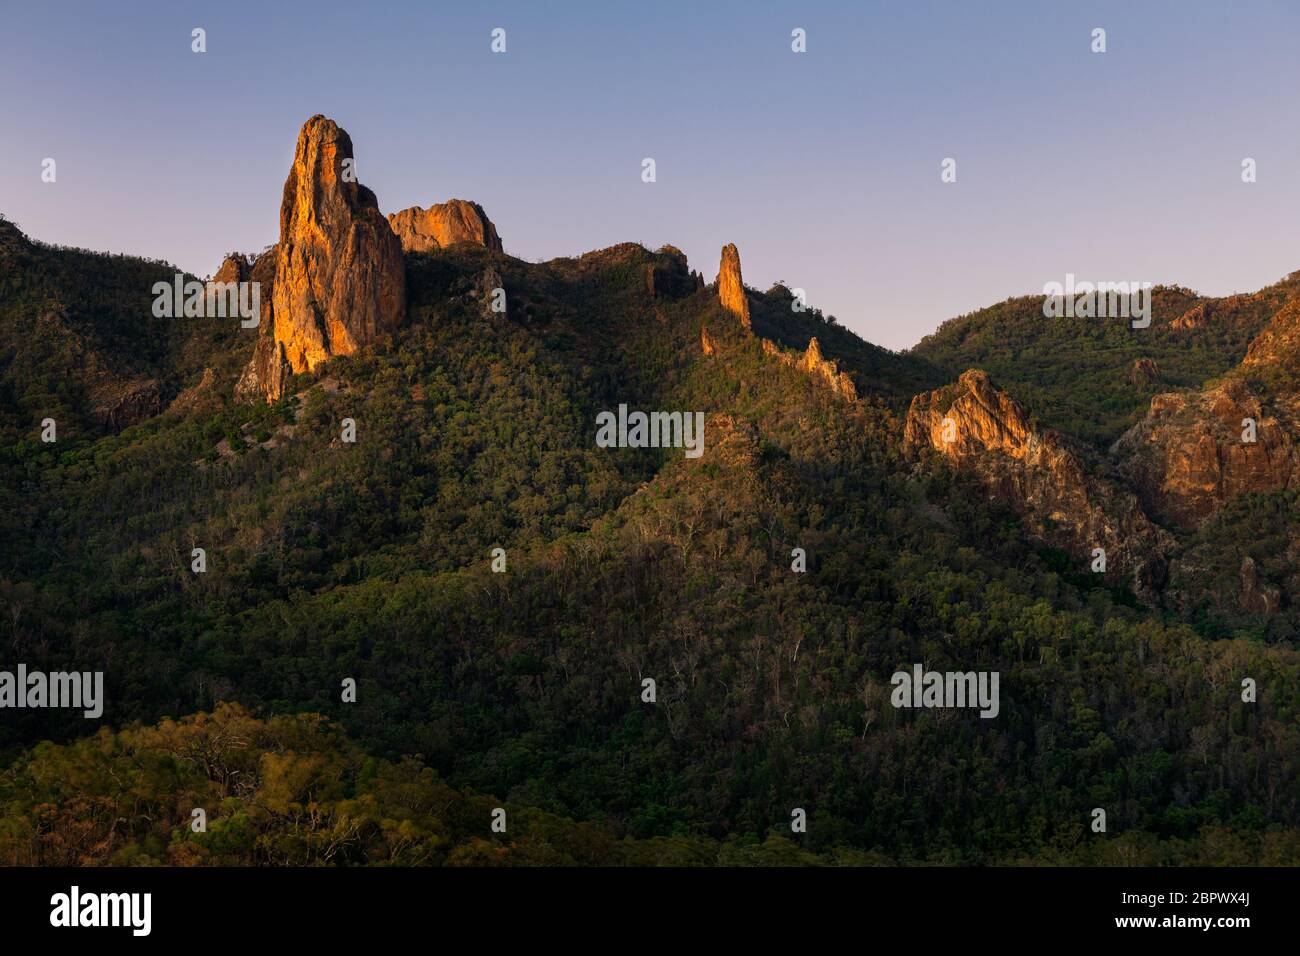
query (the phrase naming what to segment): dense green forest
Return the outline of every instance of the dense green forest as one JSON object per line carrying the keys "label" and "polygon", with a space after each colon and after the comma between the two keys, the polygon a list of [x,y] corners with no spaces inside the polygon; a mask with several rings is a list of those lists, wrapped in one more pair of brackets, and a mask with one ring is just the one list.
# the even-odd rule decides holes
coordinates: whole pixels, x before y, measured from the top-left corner
{"label": "dense green forest", "polygon": [[[418,759],[385,760],[369,756],[318,714],[255,718],[238,705],[223,704],[212,713],[100,733],[67,746],[40,744],[0,778],[0,865],[76,866],[94,862],[119,866],[271,865],[470,866],[883,866],[899,862],[878,853],[841,846],[815,853],[791,835],[732,832],[724,841],[687,833],[636,838],[610,820],[578,821],[452,786]],[[1013,865],[1220,865],[1294,862],[1300,835],[1296,830],[1233,829],[1210,824],[1192,838],[1162,840],[1138,831],[1027,857],[1008,856],[997,862]],[[484,823],[503,813],[507,833],[494,833]]]}
{"label": "dense green forest", "polygon": [[[337,863],[1300,863],[1300,656],[1292,639],[1141,608],[1027,542],[1014,516],[937,462],[902,460],[900,416],[910,396],[973,363],[995,370],[1047,421],[1102,444],[1143,410],[1126,375],[1132,357],[1156,357],[1169,381],[1192,383],[1241,359],[1246,332],[1193,332],[1190,345],[1162,327],[1141,347],[1099,326],[1074,367],[1046,366],[1057,331],[999,347],[988,317],[954,321],[913,354],[870,347],[817,312],[791,313],[784,288],[751,294],[755,332],[799,349],[812,337],[854,377],[861,401],[845,403],[800,370],[769,358],[706,288],[649,295],[646,267],[681,274],[680,256],[629,245],[536,265],[476,249],[406,256],[410,322],[375,349],[331,361],[272,405],[234,401],[233,382],[253,343],[237,326],[111,331],[148,313],[150,263],[17,244],[0,272],[0,496],[0,639],[4,665],[106,671],[104,719],[9,710],[0,729],[0,862]],[[84,302],[68,312],[112,374],[159,379],[163,406],[213,368],[211,394],[118,431],[86,415],[82,372],[37,327],[56,288]],[[1002,702],[996,721],[955,710],[897,710],[889,704],[890,674],[917,661],[934,670],[999,670]],[[706,411],[706,454],[694,461],[675,449],[600,449],[593,442],[596,413],[617,406]],[[467,293],[490,262],[510,294],[508,317],[486,317]],[[68,417],[55,445],[37,440],[45,415]],[[997,321],[1033,324],[1032,308],[1006,303]],[[509,837],[487,829],[492,806],[509,808]],[[188,831],[193,806],[208,807],[209,832]],[[807,833],[791,833],[792,808],[807,809]],[[206,549],[206,573],[189,570],[194,547]],[[1107,810],[1108,832],[1088,828],[1096,807]],[[792,548],[807,551],[808,572],[792,571]],[[356,421],[356,443],[340,440],[342,419]],[[1242,702],[1245,677],[1258,682],[1258,701]],[[492,549],[506,550],[506,572],[491,570]],[[656,702],[641,700],[644,678],[657,681]],[[355,704],[340,697],[346,678],[358,682]],[[133,334],[171,344],[137,349]]]}

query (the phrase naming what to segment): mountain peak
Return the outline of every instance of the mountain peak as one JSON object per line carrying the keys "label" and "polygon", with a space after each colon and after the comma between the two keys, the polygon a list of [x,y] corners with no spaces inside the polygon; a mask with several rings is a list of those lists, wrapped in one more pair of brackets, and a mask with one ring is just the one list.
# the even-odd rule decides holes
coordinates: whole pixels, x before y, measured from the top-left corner
{"label": "mountain peak", "polygon": [[[307,371],[334,355],[350,354],[401,323],[405,312],[405,279],[401,245],[379,210],[375,194],[356,181],[353,169],[353,146],[349,135],[333,121],[319,114],[306,121],[298,137],[294,161],[285,183],[281,208],[281,233],[276,252],[272,314],[274,345],[265,347],[261,359],[281,357],[293,372]],[[257,376],[270,388],[284,377],[278,373]]]}

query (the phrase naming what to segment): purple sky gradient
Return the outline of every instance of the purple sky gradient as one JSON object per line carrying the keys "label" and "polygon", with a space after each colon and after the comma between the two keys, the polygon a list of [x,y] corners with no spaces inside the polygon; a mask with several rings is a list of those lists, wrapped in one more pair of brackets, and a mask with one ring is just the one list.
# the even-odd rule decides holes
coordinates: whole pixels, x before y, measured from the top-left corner
{"label": "purple sky gradient", "polygon": [[[277,240],[280,195],[300,124],[318,111],[336,120],[354,138],[359,179],[375,191],[384,212],[460,197],[482,202],[513,255],[539,261],[627,241],[680,246],[711,281],[723,243],[737,242],[747,283],[762,289],[781,278],[871,342],[904,349],[951,317],[1076,274],[1083,279],[1176,282],[1211,295],[1253,290],[1300,268],[1300,123],[1299,5],[1288,2],[1180,2],[612,3],[58,3],[5,3],[0,15],[0,210],[37,240],[164,258],[200,275],[212,272],[229,249],[256,250]],[[498,25],[509,32],[506,55],[491,53],[489,32]],[[940,161],[950,155],[959,163],[957,184],[940,183]],[[1242,157],[1258,160],[1258,183],[1240,182]],[[641,158],[656,158],[659,182],[641,183]],[[1107,29],[1108,53],[1090,53],[1090,31]],[[790,30],[807,29],[808,53],[790,52]],[[207,30],[208,53],[191,53],[190,30]],[[58,161],[58,182],[40,182],[44,157]]]}

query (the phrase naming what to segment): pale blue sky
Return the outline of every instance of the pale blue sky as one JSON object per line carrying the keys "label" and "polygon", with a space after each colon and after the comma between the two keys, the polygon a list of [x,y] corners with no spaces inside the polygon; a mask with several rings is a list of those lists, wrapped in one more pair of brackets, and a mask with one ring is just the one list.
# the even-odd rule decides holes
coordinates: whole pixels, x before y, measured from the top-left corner
{"label": "pale blue sky", "polygon": [[[1300,4],[1271,0],[1248,2],[744,2],[306,3],[0,2],[0,210],[39,240],[165,258],[199,274],[211,273],[227,250],[261,248],[277,239],[279,196],[301,122],[318,111],[338,121],[355,140],[359,178],[375,191],[385,212],[460,196],[483,203],[511,253],[533,261],[628,241],[680,246],[711,281],[723,243],[737,242],[747,283],[762,289],[782,278],[867,339],[894,348],[908,347],[945,319],[1064,278],[1177,282],[1214,295],[1256,289],[1299,267]],[[940,183],[940,161],[957,158],[958,183]],[[1090,53],[1090,31],[1107,29],[1108,53]],[[507,54],[490,52],[490,30],[507,29]],[[659,182],[641,183],[641,159],[656,158]],[[790,52],[792,28],[807,29],[808,53]],[[58,161],[58,183],[41,183],[42,158]],[[1240,162],[1258,160],[1259,182],[1242,184]],[[207,30],[208,53],[191,53],[190,31]]]}

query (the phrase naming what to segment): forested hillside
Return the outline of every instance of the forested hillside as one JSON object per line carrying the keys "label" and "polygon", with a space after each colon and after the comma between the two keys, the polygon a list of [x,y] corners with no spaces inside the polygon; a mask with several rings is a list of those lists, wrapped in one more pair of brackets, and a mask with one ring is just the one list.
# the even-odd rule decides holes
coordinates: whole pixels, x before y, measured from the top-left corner
{"label": "forested hillside", "polygon": [[[40,745],[0,779],[0,864],[55,866],[113,865],[226,866],[880,866],[895,862],[880,854],[841,847],[815,854],[790,836],[731,833],[725,841],[687,834],[634,838],[605,821],[581,822],[450,786],[434,771],[411,757],[396,762],[370,757],[316,714],[257,719],[228,703],[211,713],[100,734],[68,746]],[[1099,865],[1288,863],[1296,859],[1296,831],[1235,830],[1208,825],[1194,839],[1157,842],[1138,834],[1080,845],[1072,852],[1003,859],[1008,864],[1067,863]],[[482,822],[503,813],[510,837],[487,832]],[[203,828],[195,831],[196,812],[202,812]]]}
{"label": "forested hillside", "polygon": [[[139,350],[103,331],[79,338],[139,363],[118,374],[157,378],[166,400],[216,370],[190,398],[121,428],[95,421],[81,392],[59,390],[66,374],[30,324],[71,270],[102,291],[78,307],[93,328],[115,329],[148,312],[150,263],[42,248],[0,283],[4,329],[0,647],[32,668],[106,671],[105,731],[66,712],[9,711],[0,727],[0,854],[6,862],[229,863],[1300,862],[1300,654],[1292,640],[1259,641],[1228,627],[1210,637],[1187,615],[1147,607],[1026,533],[1015,512],[937,457],[905,458],[900,444],[907,399],[971,361],[1012,384],[1042,417],[1094,441],[1108,440],[1144,407],[1099,362],[1112,331],[1081,332],[1079,394],[1068,391],[1051,332],[1012,353],[993,343],[992,320],[953,323],[913,354],[896,355],[863,343],[816,312],[795,312],[783,287],[749,295],[752,334],[691,276],[680,252],[627,245],[537,265],[472,246],[405,254],[407,322],[369,347],[294,377],[273,403],[237,400],[233,386],[257,333],[189,328]],[[895,709],[889,676],[916,661],[937,670],[1001,672],[1001,713]],[[596,447],[596,415],[617,406],[706,412],[705,451]],[[1151,352],[1172,382],[1193,384],[1241,359],[1248,333],[1216,330],[1179,345],[1161,324]],[[801,358],[812,337],[857,389],[850,399]],[[483,272],[493,269],[511,303],[503,316],[482,310]],[[46,414],[73,422],[52,445],[35,439]],[[491,834],[488,812],[503,804],[521,827]],[[1031,324],[1030,308],[1007,304],[1000,322]],[[207,806],[209,833],[188,831],[193,806]],[[1169,292],[1160,308],[1181,315],[1195,300]],[[790,832],[792,809],[807,810],[807,833]],[[1096,807],[1107,809],[1108,832],[1088,828]],[[1244,677],[1258,683],[1258,702],[1242,702]],[[194,343],[211,342],[211,359],[194,364]],[[206,572],[191,571],[192,548],[205,549]],[[342,700],[343,680],[357,681],[356,703]],[[1105,365],[1127,367],[1131,342]]]}
{"label": "forested hillside", "polygon": [[[1141,418],[1155,393],[1182,387],[1195,387],[1240,363],[1251,340],[1300,288],[1300,278],[1294,275],[1255,294],[1216,299],[1204,298],[1182,287],[1161,286],[1153,290],[1151,327],[1131,330],[1123,320],[1044,318],[1042,296],[1017,297],[947,322],[906,354],[941,368],[950,380],[971,366],[981,368],[1012,389],[1045,423],[1104,447]],[[1154,372],[1142,377],[1134,374],[1134,364],[1142,359],[1155,363]]]}

